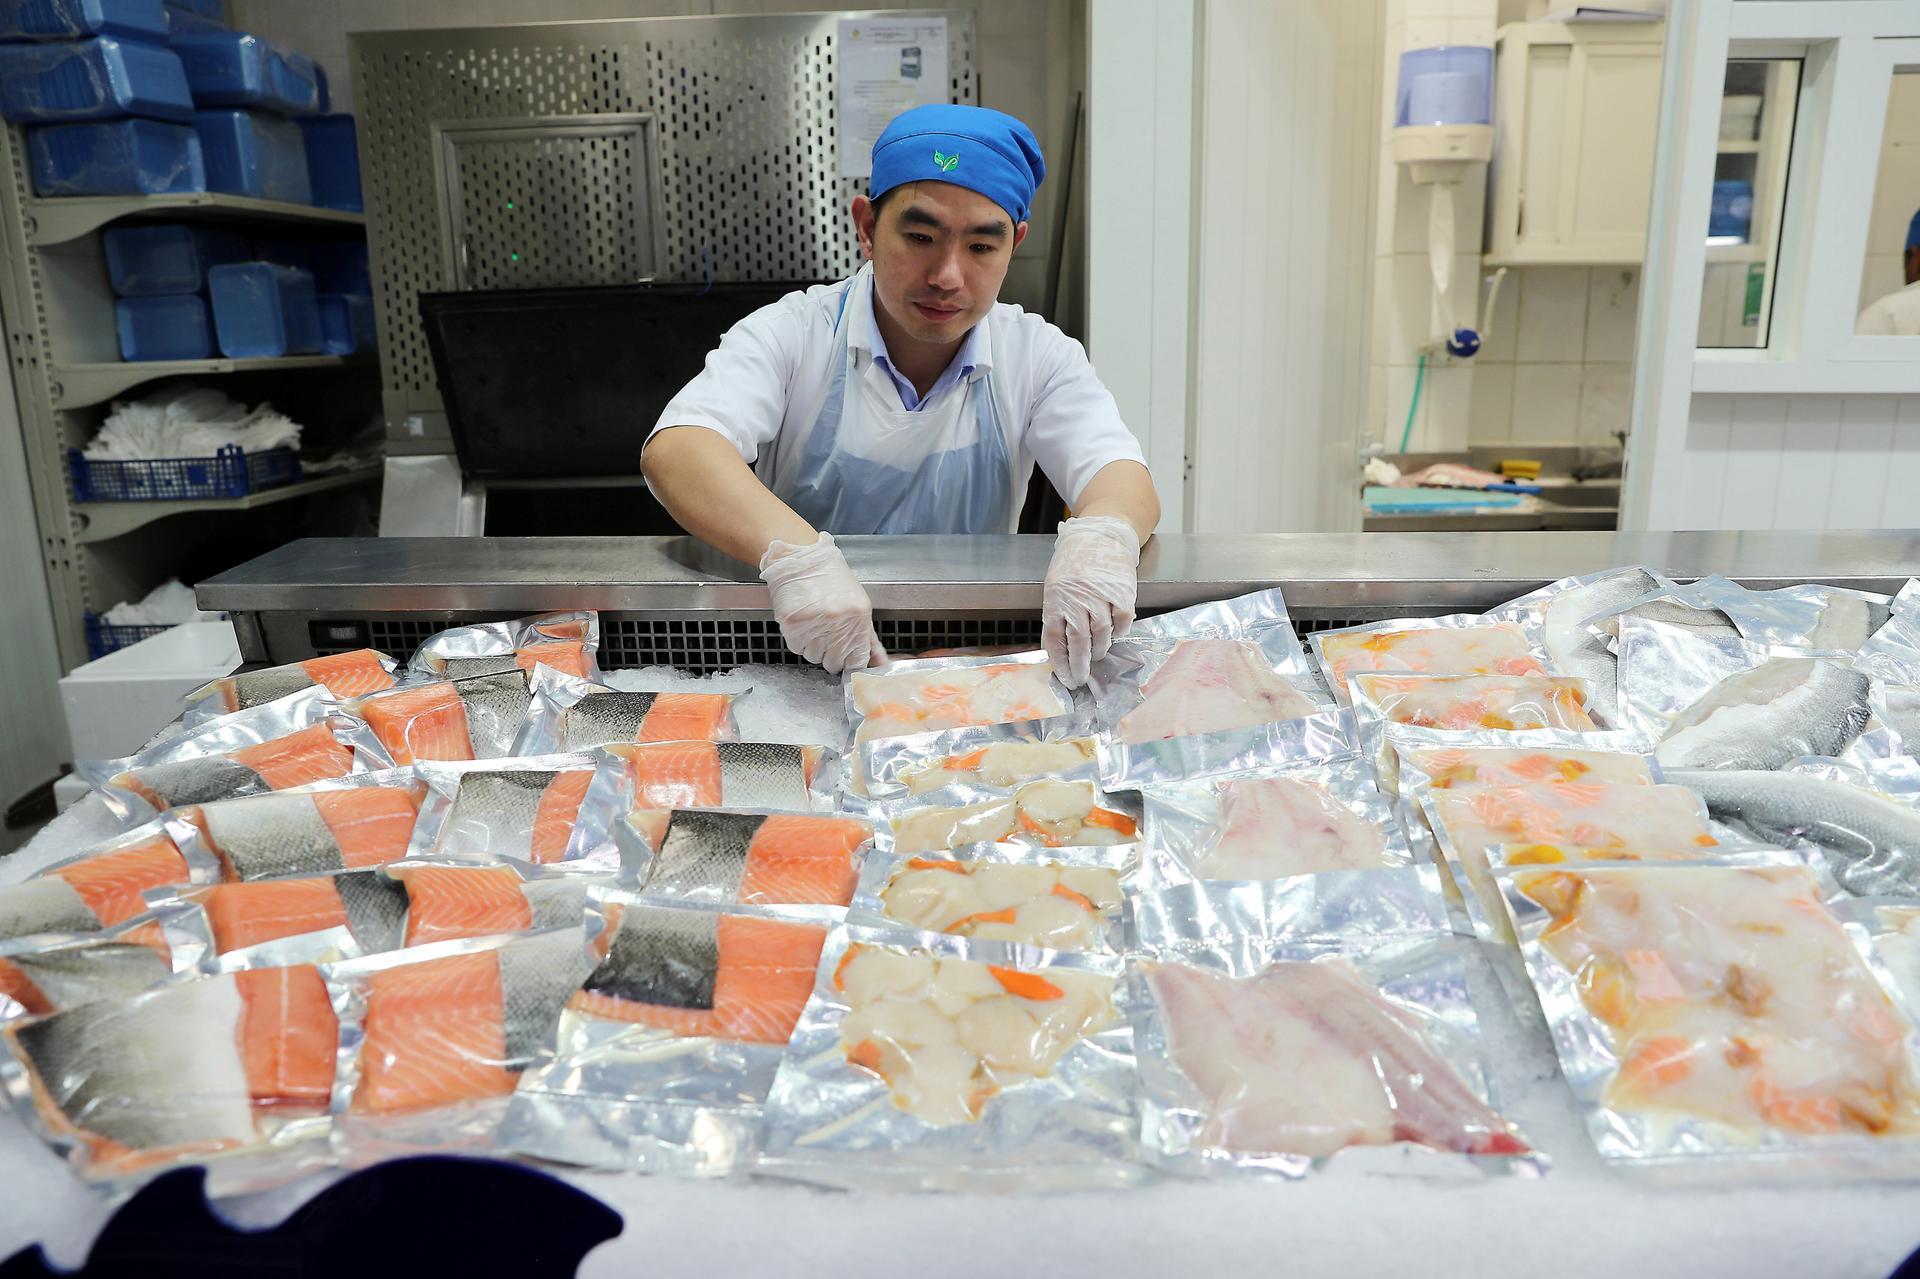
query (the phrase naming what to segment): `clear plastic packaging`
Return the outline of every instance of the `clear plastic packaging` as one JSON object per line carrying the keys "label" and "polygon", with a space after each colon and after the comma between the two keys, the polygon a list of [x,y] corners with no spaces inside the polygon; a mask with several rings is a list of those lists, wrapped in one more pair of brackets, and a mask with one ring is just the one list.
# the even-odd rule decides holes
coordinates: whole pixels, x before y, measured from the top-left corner
{"label": "clear plastic packaging", "polygon": [[239,672],[210,682],[187,694],[183,724],[188,730],[235,712],[271,702],[319,684],[335,699],[346,699],[393,687],[395,663],[388,655],[368,648],[345,653],[256,670]]}
{"label": "clear plastic packaging", "polygon": [[815,983],[769,1095],[757,1173],[849,1188],[1038,1191],[1127,1185],[1139,1182],[1136,1088],[1127,992],[1118,957],[1056,952],[931,933],[898,932],[843,925],[832,930]]}
{"label": "clear plastic packaging", "polygon": [[1402,738],[1403,726],[1394,725],[1385,734],[1397,757],[1399,784],[1402,792],[1431,789],[1557,784],[1652,785],[1658,780],[1656,763],[1637,749],[1645,744],[1637,734],[1612,732],[1581,735],[1581,747],[1473,746],[1441,746]]}
{"label": "clear plastic packaging", "polygon": [[918,802],[888,805],[876,836],[876,846],[885,851],[901,853],[934,852],[970,844],[1009,841],[1049,847],[1130,843],[1139,837],[1139,813],[1137,804],[1102,793],[1092,776],[1026,782],[1008,794],[954,784]]}
{"label": "clear plastic packaging", "polygon": [[501,1146],[525,1154],[587,1166],[711,1177],[728,1175],[751,1159],[766,1099],[792,1031],[811,993],[828,926],[775,910],[714,908],[640,898],[620,891],[595,889],[595,900],[610,922],[605,946],[596,948],[597,963],[558,1021],[554,1061],[523,1072],[500,1133]]}
{"label": "clear plastic packaging", "polygon": [[1424,740],[1439,745],[1462,742],[1458,734],[1507,735],[1553,732],[1560,738],[1510,737],[1510,744],[1520,746],[1568,740],[1572,735],[1596,731],[1597,726],[1586,712],[1589,690],[1585,681],[1576,677],[1395,675],[1360,673],[1351,682],[1359,745],[1372,761],[1387,793],[1398,792],[1397,761],[1386,734],[1395,725],[1404,726],[1398,740],[1409,743]]}
{"label": "clear plastic packaging", "polygon": [[[1831,874],[1845,890],[1858,895],[1920,895],[1920,780],[1904,760],[1866,772],[1828,773],[1797,767],[1781,771],[1710,770],[1668,770],[1667,779],[1699,795],[1712,821],[1768,845],[1817,849]],[[1841,780],[1843,774],[1859,780]]]}
{"label": "clear plastic packaging", "polygon": [[[1074,707],[1073,694],[1053,673],[1045,652],[897,660],[880,669],[848,672],[844,680],[844,692],[855,763],[865,762],[860,748],[867,742],[883,738],[922,734],[973,725],[1042,720],[1066,714]],[[852,783],[855,795],[864,795],[865,777],[856,773]]]}
{"label": "clear plastic packaging", "polygon": [[[345,736],[356,749],[384,767],[410,766],[417,763],[499,759],[517,755],[554,753],[541,750],[520,750],[515,743],[534,702],[528,673],[514,669],[453,680],[417,680],[349,700],[340,707],[346,722]],[[547,674],[551,668],[538,666],[534,673]]]}
{"label": "clear plastic packaging", "polygon": [[[622,886],[647,895],[715,906],[739,905],[845,907],[853,895],[862,857],[874,838],[868,822],[848,816],[697,809],[633,811],[613,822],[612,847],[617,852]],[[598,852],[577,864],[599,870],[606,858]]]}
{"label": "clear plastic packaging", "polygon": [[1099,747],[1088,715],[1070,714],[1044,719],[975,726],[872,740],[861,745],[859,769],[866,781],[867,797],[876,804],[915,799],[954,783],[1006,792],[1024,781],[1066,775],[1096,762]]}
{"label": "clear plastic packaging", "polygon": [[1584,576],[1564,578],[1488,612],[1488,619],[1520,622],[1546,656],[1551,669],[1589,682],[1589,711],[1606,726],[1616,727],[1615,657],[1602,637],[1590,630],[1591,621],[1621,609],[1668,584],[1666,579],[1644,567],[1624,567]]}
{"label": "clear plastic packaging", "polygon": [[347,775],[366,768],[356,752],[337,738],[330,718],[331,700],[324,689],[316,687],[214,720],[197,729],[178,734],[123,760],[78,762],[75,770],[99,793],[110,812],[126,823],[137,822],[174,806],[280,790]]}
{"label": "clear plastic packaging", "polygon": [[594,756],[578,753],[478,762],[419,764],[415,770],[427,789],[407,852],[409,858],[467,858],[512,857],[538,864],[562,861],[594,775]]}
{"label": "clear plastic packaging", "polygon": [[1394,619],[1310,634],[1308,639],[1332,694],[1344,705],[1351,705],[1348,678],[1358,672],[1502,675],[1544,675],[1549,673],[1522,626],[1516,621],[1490,620],[1481,614],[1459,614],[1436,617]]}
{"label": "clear plastic packaging", "polygon": [[873,853],[866,857],[847,922],[878,928],[903,928],[1057,950],[1124,954],[1128,895],[1140,891],[1141,849],[1135,845],[1038,849],[1025,844],[986,843],[963,846],[937,855]]}
{"label": "clear plastic packaging", "polygon": [[178,845],[160,821],[154,820],[106,841],[19,883],[0,885],[0,942],[39,934],[91,933],[130,921],[147,910],[143,892],[169,884],[210,882],[218,876],[217,862]]}
{"label": "clear plastic packaging", "polygon": [[537,615],[513,620],[457,627],[436,633],[425,640],[409,661],[410,678],[460,679],[518,671],[531,672],[536,665],[546,665],[582,680],[601,681],[596,658],[599,635],[598,613],[588,610]]}
{"label": "clear plastic packaging", "polygon": [[102,932],[41,934],[0,941],[0,1024],[29,1016],[42,1016],[93,1002],[124,999],[168,980],[176,972],[193,967],[200,955],[194,948],[170,947],[150,917],[142,915]]}
{"label": "clear plastic packaging", "polygon": [[1099,749],[1102,784],[1113,790],[1131,789],[1154,783],[1186,780],[1263,768],[1305,765],[1354,752],[1360,735],[1352,712],[1329,708],[1306,716],[1230,731],[1164,739],[1145,743],[1127,743],[1103,736]]}
{"label": "clear plastic packaging", "polygon": [[1547,1163],[1496,1110],[1459,942],[1450,937],[1432,868],[1328,873],[1266,883],[1193,883],[1148,894],[1141,906],[1142,959],[1128,974],[1141,1080],[1144,1148],[1155,1166],[1190,1175],[1266,1173],[1298,1178],[1337,1159],[1381,1170],[1440,1173],[1461,1156],[1488,1172],[1544,1173]]}
{"label": "clear plastic packaging", "polygon": [[426,788],[409,770],[390,770],[315,784],[298,791],[225,800],[171,809],[164,818],[167,833],[190,859],[203,859],[219,866],[222,881],[237,882],[362,870],[399,860],[405,856]]}
{"label": "clear plastic packaging", "polygon": [[1144,841],[1161,883],[1179,883],[1191,880],[1269,880],[1301,875],[1412,864],[1413,856],[1387,804],[1374,785],[1372,769],[1354,754],[1311,765],[1268,769],[1180,783],[1162,783],[1141,788],[1146,821]]}
{"label": "clear plastic packaging", "polygon": [[735,693],[629,692],[578,679],[549,668],[536,668],[530,680],[532,700],[510,753],[523,756],[583,751],[615,744],[685,741],[733,741],[739,738],[734,715]]}

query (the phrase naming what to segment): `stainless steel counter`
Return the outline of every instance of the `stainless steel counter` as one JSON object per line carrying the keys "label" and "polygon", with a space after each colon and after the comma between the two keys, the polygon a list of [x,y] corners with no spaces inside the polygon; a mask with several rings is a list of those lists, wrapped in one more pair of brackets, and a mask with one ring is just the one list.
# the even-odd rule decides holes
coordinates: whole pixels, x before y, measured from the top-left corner
{"label": "stainless steel counter", "polygon": [[[369,642],[404,651],[433,629],[461,620],[573,608],[601,609],[610,636],[642,637],[636,649],[611,645],[612,665],[667,659],[699,668],[782,657],[765,589],[754,570],[686,538],[391,538],[300,540],[199,584],[201,607],[234,613],[243,652],[250,661],[287,661]],[[1671,533],[1519,532],[1155,537],[1141,560],[1140,606],[1149,613],[1275,585],[1284,586],[1291,611],[1308,626],[1395,615],[1482,609],[1560,577],[1636,562],[1684,579],[1717,572],[1761,588],[1811,580],[1891,592],[1920,570],[1920,531]],[[841,542],[897,644],[1023,642],[1031,638],[1053,540],[1046,537],[849,537]]]}

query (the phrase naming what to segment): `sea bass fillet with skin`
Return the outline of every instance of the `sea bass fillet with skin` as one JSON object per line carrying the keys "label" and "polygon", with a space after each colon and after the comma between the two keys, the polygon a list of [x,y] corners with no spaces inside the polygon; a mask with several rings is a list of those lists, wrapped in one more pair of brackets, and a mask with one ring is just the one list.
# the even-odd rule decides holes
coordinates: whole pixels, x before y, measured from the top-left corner
{"label": "sea bass fillet with skin", "polygon": [[1407,1013],[1384,1000],[1343,961],[1274,963],[1252,977],[1238,979],[1177,964],[1153,965],[1147,981],[1167,1020],[1170,1056],[1210,1103],[1202,1143],[1242,1154],[1323,1157],[1350,1146],[1411,1142],[1438,1150],[1481,1155],[1518,1155],[1529,1148],[1411,1028]]}
{"label": "sea bass fillet with skin", "polygon": [[1775,658],[1721,681],[1675,718],[1654,753],[1662,765],[1675,768],[1773,769],[1804,755],[1837,757],[1864,732],[1872,715],[1870,677],[1843,664],[1822,659]]}
{"label": "sea bass fillet with skin", "polygon": [[1810,845],[1823,851],[1840,886],[1857,895],[1920,895],[1920,813],[1905,805],[1850,783],[1800,773],[1727,770],[1675,771],[1668,775],[1674,783],[1691,789],[1704,801],[1710,816],[1763,842],[1783,846]]}
{"label": "sea bass fillet with skin", "polygon": [[1119,721],[1118,734],[1124,742],[1139,743],[1242,728],[1308,716],[1320,708],[1273,670],[1260,646],[1249,640],[1204,638],[1180,640],[1166,660],[1142,685],[1142,701]]}
{"label": "sea bass fillet with skin", "polygon": [[1590,620],[1621,608],[1659,588],[1659,581],[1644,570],[1630,567],[1586,583],[1570,587],[1551,596],[1545,608],[1542,628],[1544,644],[1556,670],[1589,681],[1594,712],[1611,723],[1617,716],[1617,682],[1616,659],[1603,640],[1587,629]]}
{"label": "sea bass fillet with skin", "polygon": [[1270,879],[1293,875],[1386,866],[1386,834],[1319,787],[1290,778],[1252,778],[1225,782],[1221,788],[1218,836],[1199,853],[1192,871],[1201,878],[1227,880]]}

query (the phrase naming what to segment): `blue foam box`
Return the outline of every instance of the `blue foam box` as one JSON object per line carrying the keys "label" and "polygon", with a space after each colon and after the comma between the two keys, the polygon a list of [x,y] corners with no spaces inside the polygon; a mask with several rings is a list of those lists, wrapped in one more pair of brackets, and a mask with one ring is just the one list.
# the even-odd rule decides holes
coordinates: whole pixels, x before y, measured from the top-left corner
{"label": "blue foam box", "polygon": [[317,241],[307,247],[307,256],[318,292],[324,293],[371,295],[372,289],[367,244],[357,240]]}
{"label": "blue foam box", "polygon": [[119,194],[155,194],[206,191],[206,176],[198,137],[192,127],[141,118],[98,123],[35,127],[27,130],[35,192],[44,197]]}
{"label": "blue foam box", "polygon": [[166,6],[167,42],[170,46],[179,38],[192,33],[221,31],[229,29],[221,18],[204,15],[169,2]]}
{"label": "blue foam box", "polygon": [[196,106],[256,106],[293,115],[314,114],[321,110],[318,66],[309,56],[281,48],[246,32],[214,30],[181,33],[172,38],[172,49],[181,57]]}
{"label": "blue foam box", "polygon": [[323,293],[317,298],[322,326],[325,352],[334,355],[346,355],[374,350],[376,343],[372,298],[364,295]]}
{"label": "blue foam box", "polygon": [[231,358],[266,358],[322,352],[325,343],[311,273],[262,261],[215,266],[208,275],[216,336],[221,353]]}
{"label": "blue foam box", "polygon": [[311,189],[302,131],[293,121],[266,113],[233,108],[195,111],[193,121],[205,159],[208,190],[300,204],[311,204]]}
{"label": "blue foam box", "polygon": [[122,360],[135,361],[205,359],[214,355],[214,334],[206,300],[196,294],[120,298],[114,307]]}
{"label": "blue foam box", "polygon": [[213,266],[253,258],[247,237],[232,231],[169,223],[109,226],[103,233],[103,244],[112,288],[122,298],[199,293],[205,288],[207,271]]}
{"label": "blue foam box", "polygon": [[103,34],[119,35],[154,41],[164,40],[168,30],[162,0],[0,0],[0,40],[57,40]]}
{"label": "blue foam box", "polygon": [[364,212],[355,124],[351,113],[302,117],[299,122],[305,137],[307,160],[314,203],[322,207],[349,212]]}
{"label": "blue foam box", "polygon": [[192,98],[180,59],[168,48],[107,36],[78,42],[0,45],[0,114],[11,121],[61,122],[135,115],[184,122],[192,117]]}
{"label": "blue foam box", "polygon": [[226,18],[224,0],[164,0],[169,8],[184,10],[197,15],[224,22]]}

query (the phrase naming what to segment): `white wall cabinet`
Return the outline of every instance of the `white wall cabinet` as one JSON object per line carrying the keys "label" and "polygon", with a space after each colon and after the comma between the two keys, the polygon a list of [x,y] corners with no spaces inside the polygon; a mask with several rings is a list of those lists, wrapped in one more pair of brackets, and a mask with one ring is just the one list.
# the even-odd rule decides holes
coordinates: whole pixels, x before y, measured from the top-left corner
{"label": "white wall cabinet", "polygon": [[1496,37],[1495,152],[1489,171],[1487,258],[1489,265],[1630,265],[1643,261],[1652,184],[1665,29],[1662,23],[1602,24],[1522,23],[1503,27]]}

